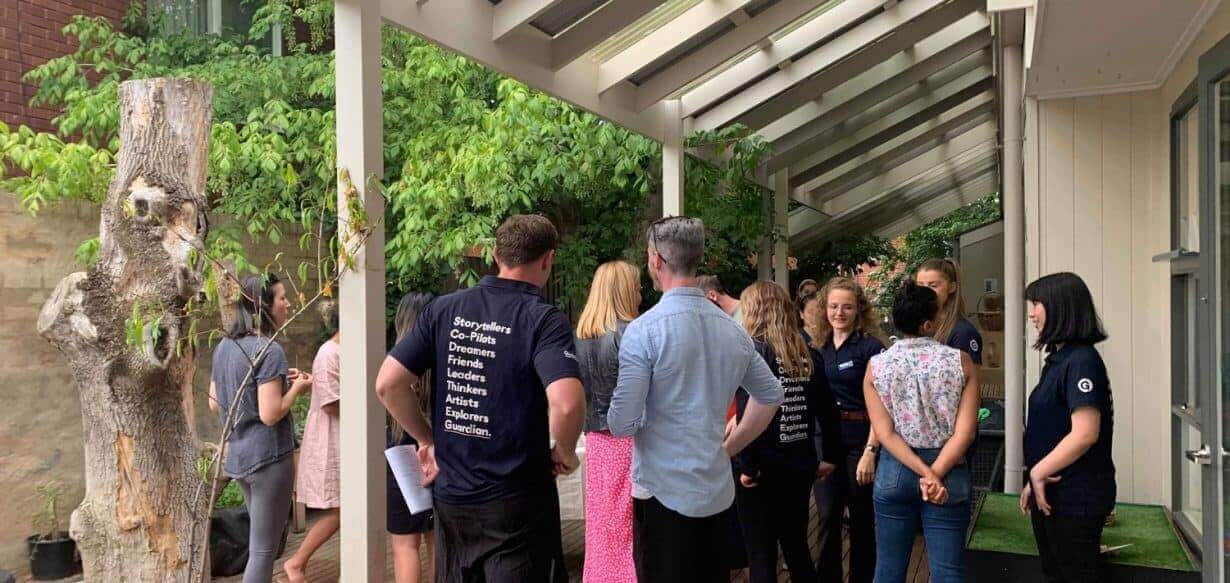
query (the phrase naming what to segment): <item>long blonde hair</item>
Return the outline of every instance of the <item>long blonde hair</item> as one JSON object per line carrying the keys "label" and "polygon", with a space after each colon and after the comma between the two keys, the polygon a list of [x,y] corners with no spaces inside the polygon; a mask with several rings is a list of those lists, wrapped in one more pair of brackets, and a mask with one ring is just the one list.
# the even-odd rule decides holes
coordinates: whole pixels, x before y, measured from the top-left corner
{"label": "long blonde hair", "polygon": [[767,343],[773,349],[786,375],[810,377],[813,372],[813,362],[806,344],[800,332],[797,316],[788,292],[774,282],[758,281],[746,288],[740,296],[744,325],[748,333],[753,339]]}
{"label": "long blonde hair", "polygon": [[962,291],[960,285],[960,269],[955,259],[946,258],[942,259],[935,258],[922,263],[915,271],[914,275],[916,280],[918,272],[927,271],[933,271],[942,275],[954,288],[953,292],[949,295],[947,303],[939,309],[935,323],[935,330],[932,337],[940,343],[947,343],[958,321],[963,317],[965,310]]}
{"label": "long blonde hair", "polygon": [[604,263],[597,268],[589,292],[587,300],[578,322],[577,337],[583,339],[597,338],[616,329],[618,321],[631,321],[637,316],[640,300],[640,279],[639,270],[630,263],[620,260]]}
{"label": "long blonde hair", "polygon": [[836,290],[843,290],[851,292],[855,297],[857,305],[857,316],[854,325],[854,333],[874,336],[876,328],[873,307],[862,287],[852,279],[844,277],[834,277],[829,280],[817,295],[822,304],[822,308],[811,325],[816,332],[812,340],[814,347],[823,347],[832,331],[832,327],[828,320],[827,315],[829,295]]}

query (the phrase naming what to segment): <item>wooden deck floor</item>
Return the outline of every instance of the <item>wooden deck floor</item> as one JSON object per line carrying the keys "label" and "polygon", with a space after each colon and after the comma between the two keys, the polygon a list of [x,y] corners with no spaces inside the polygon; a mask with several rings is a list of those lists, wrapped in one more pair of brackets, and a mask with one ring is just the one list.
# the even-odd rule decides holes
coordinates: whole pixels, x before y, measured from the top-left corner
{"label": "wooden deck floor", "polygon": [[[339,565],[338,560],[340,549],[339,537],[335,536],[318,551],[308,566],[307,577],[311,583],[331,583],[339,580]],[[584,536],[584,521],[564,521],[563,534],[565,558],[572,582],[580,582],[583,562]],[[921,538],[916,541],[910,569],[909,583],[929,583],[930,577]],[[281,564],[298,546],[303,537],[302,532],[290,535],[287,545],[288,552],[277,562],[276,572],[281,577],[275,577],[275,581],[286,581],[281,571]],[[809,539],[812,544],[813,559],[819,554],[814,546],[817,517],[813,506],[809,527]],[[732,583],[747,583],[746,572],[732,574]],[[392,582],[392,570],[391,555],[386,553],[387,581]],[[779,568],[779,582],[791,581],[782,564]],[[242,577],[214,579],[220,583],[241,583]],[[845,551],[848,556],[848,543]]]}

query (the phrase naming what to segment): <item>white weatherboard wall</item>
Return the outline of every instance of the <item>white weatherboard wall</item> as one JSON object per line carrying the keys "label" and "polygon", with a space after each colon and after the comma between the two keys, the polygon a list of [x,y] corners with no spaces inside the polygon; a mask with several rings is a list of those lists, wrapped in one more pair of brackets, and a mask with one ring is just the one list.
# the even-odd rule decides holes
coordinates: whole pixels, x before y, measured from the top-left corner
{"label": "white weatherboard wall", "polygon": [[[1170,154],[1169,117],[1172,104],[1197,75],[1198,58],[1230,33],[1230,3],[1222,2],[1202,28],[1159,88],[1142,92],[1026,102],[1025,169],[1027,279],[1067,269],[1081,275],[1090,286],[1111,339],[1099,347],[1110,369],[1116,412],[1114,457],[1118,472],[1119,500],[1129,502],[1170,504],[1172,468],[1169,409],[1171,387],[1169,265],[1151,262],[1152,256],[1170,249]],[[1036,384],[1041,364],[1040,354],[1031,351],[1027,359],[1027,391]]]}
{"label": "white weatherboard wall", "polygon": [[[1088,283],[1111,339],[1099,346],[1110,372],[1115,410],[1114,456],[1120,501],[1161,504],[1169,500],[1170,471],[1169,440],[1169,273],[1166,265],[1153,263],[1151,257],[1169,248],[1169,198],[1167,186],[1166,150],[1166,107],[1162,106],[1159,91],[1143,92],[1027,102],[1025,139],[1026,175],[1026,279],[1063,271],[1076,272]],[[1042,355],[1031,350],[1027,357],[1027,390],[1032,390],[1038,380]]]}

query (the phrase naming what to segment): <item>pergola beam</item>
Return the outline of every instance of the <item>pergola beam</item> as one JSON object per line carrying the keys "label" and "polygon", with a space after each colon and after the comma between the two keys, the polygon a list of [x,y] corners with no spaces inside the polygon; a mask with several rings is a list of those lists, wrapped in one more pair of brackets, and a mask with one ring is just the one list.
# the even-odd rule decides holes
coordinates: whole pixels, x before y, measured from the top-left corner
{"label": "pergola beam", "polygon": [[932,195],[916,201],[898,206],[887,207],[877,211],[877,217],[898,216],[897,220],[881,225],[874,221],[863,224],[873,226],[872,232],[880,237],[891,238],[903,234],[944,216],[956,209],[971,203],[982,197],[995,191],[997,187],[997,173],[988,172],[972,180],[960,183],[941,193]]}
{"label": "pergola beam", "polygon": [[789,149],[784,149],[780,142],[772,142],[773,149],[777,154],[763,164],[770,171],[793,164],[797,165],[817,152],[827,151],[835,147],[841,147],[866,132],[893,125],[968,90],[972,87],[992,78],[992,64],[970,60],[971,69],[964,70],[955,67],[931,78],[885,100],[872,104],[868,109],[850,117],[835,118],[833,123],[822,126],[824,130],[808,140]]}
{"label": "pergola beam", "polygon": [[495,6],[492,22],[492,40],[499,41],[522,25],[530,22],[563,0],[503,0]]}
{"label": "pergola beam", "polygon": [[990,65],[992,60],[988,48],[991,42],[990,28],[983,15],[975,14],[920,42],[911,49],[897,54],[845,82],[761,129],[759,133],[774,144],[774,151],[780,155],[800,147],[810,146],[816,137],[855,115],[907,93],[915,95],[900,103],[907,103],[933,89],[942,86],[982,64]]}
{"label": "pergola beam", "polygon": [[811,245],[820,240],[842,234],[865,224],[870,220],[876,225],[871,230],[883,227],[874,219],[889,213],[888,209],[898,209],[919,203],[976,180],[989,174],[993,176],[998,166],[995,148],[983,147],[945,160],[912,179],[857,202],[833,216],[827,216],[810,209],[806,212],[793,212],[790,223],[791,245],[797,249]]}
{"label": "pergola beam", "polygon": [[658,59],[712,26],[730,18],[752,0],[703,0],[599,65],[598,76],[598,92],[605,92],[626,80]]}
{"label": "pergola beam", "polygon": [[979,0],[957,0],[937,6],[930,0],[906,0],[798,59],[791,66],[760,81],[717,105],[697,119],[697,129],[707,130],[716,129],[732,123],[740,123],[754,129],[759,129],[901,51],[911,48],[917,43],[975,11],[980,5]]}
{"label": "pergola beam", "polygon": [[[834,144],[834,148],[826,148],[801,161],[799,166],[791,166],[791,182],[794,186],[813,182],[818,187],[841,182],[853,172],[865,174],[894,163],[898,158],[890,154],[910,151],[910,145],[927,144],[993,110],[994,94],[989,79],[972,86],[898,123],[877,132],[874,126],[866,133],[861,132],[844,144]],[[828,179],[818,180],[827,175]]]}
{"label": "pergola beam", "polygon": [[558,71],[553,71],[549,65],[555,41],[537,31],[516,28],[499,43],[490,40],[489,28],[495,8],[489,2],[477,0],[436,1],[421,3],[403,0],[381,0],[381,14],[387,22],[401,27],[437,45],[467,57],[494,70],[630,130],[660,141],[662,137],[661,105],[639,113],[635,111],[635,89],[629,86],[619,87],[600,95],[594,90],[597,79],[597,65],[582,59]]}
{"label": "pergola beam", "polygon": [[993,99],[983,103],[913,137],[866,162],[855,160],[826,175],[805,183],[812,200],[826,201],[872,180],[885,171],[898,166],[947,143],[950,137],[960,135],[995,119]]}
{"label": "pergola beam", "polygon": [[856,22],[881,7],[879,0],[846,0],[763,49],[735,64],[682,95],[683,112],[684,116],[693,116],[712,105],[748,81],[778,67],[823,38]]}
{"label": "pergola beam", "polygon": [[586,53],[616,33],[635,22],[663,3],[665,0],[612,0],[594,11],[583,19],[555,37],[551,44],[551,69],[557,71],[569,65]]}
{"label": "pergola beam", "polygon": [[767,40],[772,34],[804,16],[822,4],[826,0],[782,0],[749,20],[743,10],[735,11],[731,19],[738,27],[673,64],[669,68],[654,75],[639,86],[637,104],[639,108],[646,108],[669,96],[749,48]]}
{"label": "pergola beam", "polygon": [[875,195],[919,179],[925,179],[930,173],[947,162],[963,160],[973,157],[989,144],[993,146],[996,135],[995,123],[992,119],[939,144],[923,153],[885,171],[825,201],[811,193],[807,185],[792,188],[794,198],[808,205],[835,216]]}

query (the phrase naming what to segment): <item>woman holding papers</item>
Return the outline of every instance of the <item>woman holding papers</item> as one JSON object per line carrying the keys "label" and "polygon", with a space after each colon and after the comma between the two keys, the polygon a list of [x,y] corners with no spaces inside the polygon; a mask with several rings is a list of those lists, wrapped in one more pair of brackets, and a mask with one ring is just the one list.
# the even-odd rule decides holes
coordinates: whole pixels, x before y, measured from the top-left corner
{"label": "woman holding papers", "polygon": [[[391,539],[396,583],[420,583],[420,545],[426,543],[427,581],[434,580],[434,561],[433,512],[429,510],[412,515],[391,469],[387,473],[387,528]],[[399,341],[411,330],[425,306],[435,298],[434,294],[423,292],[410,292],[403,297],[398,306],[394,322],[395,330]],[[388,446],[407,445],[417,445],[414,439],[391,418]],[[426,377],[418,388],[421,392],[431,385]],[[425,395],[420,394],[420,403],[427,403],[431,400]]]}

